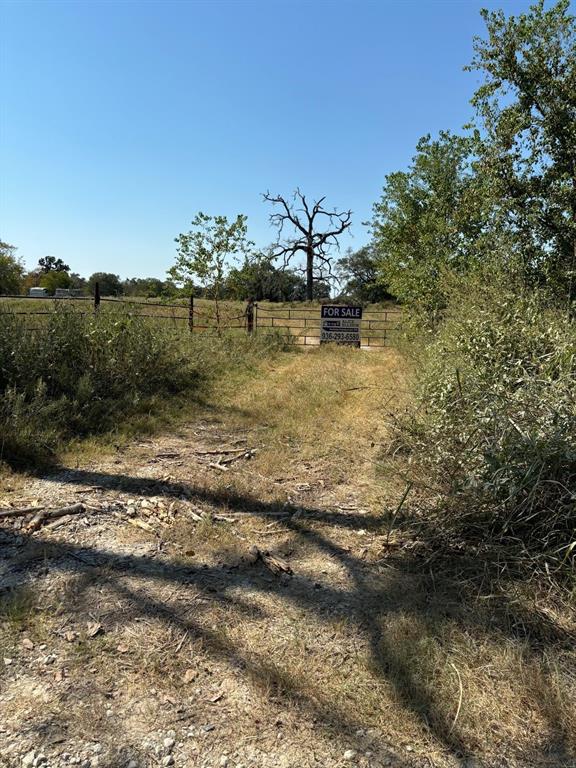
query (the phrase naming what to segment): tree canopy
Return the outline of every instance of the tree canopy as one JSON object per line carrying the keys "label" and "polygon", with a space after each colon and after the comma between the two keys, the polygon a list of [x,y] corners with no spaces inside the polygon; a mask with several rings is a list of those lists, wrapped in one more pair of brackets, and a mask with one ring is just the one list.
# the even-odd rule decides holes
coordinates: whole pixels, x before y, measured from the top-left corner
{"label": "tree canopy", "polygon": [[16,254],[16,247],[0,240],[0,295],[3,294],[7,295],[20,293],[21,286],[25,271],[22,263]]}
{"label": "tree canopy", "polygon": [[494,210],[514,237],[514,244],[524,263],[527,273],[552,281],[567,291],[573,279],[576,255],[576,27],[574,17],[569,14],[570,0],[562,0],[546,10],[543,0],[539,0],[527,13],[506,17],[502,11],[481,11],[486,24],[486,37],[475,39],[475,55],[468,69],[480,72],[484,80],[471,101],[476,111],[476,150],[479,156],[477,171],[489,185]]}

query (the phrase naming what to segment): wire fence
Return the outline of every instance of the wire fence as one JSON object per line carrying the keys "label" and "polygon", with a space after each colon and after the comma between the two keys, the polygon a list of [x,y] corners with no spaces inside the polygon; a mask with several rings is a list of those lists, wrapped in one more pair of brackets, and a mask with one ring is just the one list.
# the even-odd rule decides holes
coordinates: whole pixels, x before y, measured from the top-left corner
{"label": "wire fence", "polygon": [[[101,297],[97,288],[93,296],[68,296],[55,298],[46,296],[0,296],[0,309],[2,313],[39,319],[53,314],[63,304],[79,312],[81,316],[91,315],[117,306],[130,315],[154,321],[170,321],[175,327],[188,328],[191,333],[242,331],[249,334],[281,337],[287,343],[299,346],[320,346],[322,322],[320,306],[288,306],[248,302],[240,314],[237,305],[231,309],[224,301],[217,310],[213,302],[209,308],[197,306],[192,295],[185,303],[174,303],[133,299],[129,297]],[[402,314],[399,309],[384,309],[367,306],[364,310],[360,327],[360,346],[366,348],[383,348],[392,345],[400,325]],[[28,330],[39,330],[41,326],[28,325]]]}
{"label": "wire fence", "polygon": [[[280,308],[257,305],[255,309],[254,328],[258,334],[283,335],[289,343],[301,346],[317,346],[321,344],[322,321],[319,307],[294,307]],[[399,330],[402,314],[400,310],[365,307],[360,325],[360,346],[366,348],[383,348],[393,344],[395,335]]]}

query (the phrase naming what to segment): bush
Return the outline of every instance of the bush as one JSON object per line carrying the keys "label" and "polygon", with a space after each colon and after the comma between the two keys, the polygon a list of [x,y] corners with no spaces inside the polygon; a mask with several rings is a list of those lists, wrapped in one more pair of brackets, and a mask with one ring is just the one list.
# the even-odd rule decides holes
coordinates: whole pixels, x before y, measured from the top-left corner
{"label": "bush", "polygon": [[242,365],[247,360],[277,344],[243,338],[238,339],[191,336],[186,329],[179,331],[122,311],[86,316],[62,306],[49,316],[41,329],[28,331],[26,318],[0,313],[0,459],[14,465],[23,464],[34,465],[54,457],[59,445],[69,439],[115,428],[124,419],[171,395],[193,392],[229,367]]}
{"label": "bush", "polygon": [[457,530],[468,537],[518,547],[551,563],[574,563],[576,549],[576,326],[562,313],[547,306],[541,296],[533,293],[519,297],[510,287],[497,283],[491,287],[468,281],[452,289],[451,303],[439,330],[419,360],[417,379],[418,410],[401,423],[401,434],[412,452],[411,464],[420,467],[441,493],[440,518],[442,530]]}

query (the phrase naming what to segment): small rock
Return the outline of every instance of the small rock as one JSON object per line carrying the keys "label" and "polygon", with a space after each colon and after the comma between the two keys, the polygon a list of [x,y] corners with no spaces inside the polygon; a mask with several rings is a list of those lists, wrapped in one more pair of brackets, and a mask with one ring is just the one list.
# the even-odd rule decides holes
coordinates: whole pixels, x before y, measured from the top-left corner
{"label": "small rock", "polygon": [[56,659],[57,658],[55,654],[49,654],[43,660],[45,665],[49,665],[53,663]]}
{"label": "small rock", "polygon": [[29,752],[23,757],[22,762],[22,766],[26,768],[33,766],[35,758],[36,758],[36,754],[34,750],[32,750]]}
{"label": "small rock", "polygon": [[343,756],[344,760],[349,761],[350,761],[354,760],[357,754],[355,750],[351,749],[349,749],[345,751]]}
{"label": "small rock", "polygon": [[175,739],[176,737],[176,731],[174,730],[169,730],[166,735],[167,738],[170,738]]}
{"label": "small rock", "polygon": [[34,759],[32,764],[34,768],[37,768],[37,766],[40,766],[47,762],[47,757],[43,754],[38,754]]}
{"label": "small rock", "polygon": [[102,744],[100,743],[96,743],[92,748],[92,750],[94,753],[95,754],[100,754],[102,751]]}
{"label": "small rock", "polygon": [[33,650],[34,648],[34,643],[28,638],[24,638],[21,643],[22,647],[28,650]]}
{"label": "small rock", "polygon": [[162,760],[162,765],[168,767],[168,766],[172,766],[174,763],[174,757],[171,755],[166,755]]}
{"label": "small rock", "polygon": [[171,737],[168,737],[163,740],[164,749],[168,751],[168,752],[172,751],[175,745],[175,739]]}
{"label": "small rock", "polygon": [[222,768],[226,768],[227,764],[228,766],[229,761],[228,757],[226,755],[222,755],[220,759],[219,764],[221,767]]}
{"label": "small rock", "polygon": [[139,768],[139,765],[137,761],[132,759],[132,760],[129,761],[126,767],[127,768]]}

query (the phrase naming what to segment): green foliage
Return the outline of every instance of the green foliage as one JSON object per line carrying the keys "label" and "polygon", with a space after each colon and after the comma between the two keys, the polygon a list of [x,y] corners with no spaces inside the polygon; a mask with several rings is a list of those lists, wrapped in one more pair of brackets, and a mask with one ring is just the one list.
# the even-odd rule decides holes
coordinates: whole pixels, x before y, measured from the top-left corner
{"label": "green foliage", "polygon": [[186,233],[181,233],[175,240],[178,245],[176,263],[167,273],[178,283],[192,283],[193,277],[197,278],[205,289],[210,288],[211,297],[215,300],[215,311],[218,330],[220,330],[220,321],[219,302],[222,297],[226,277],[232,260],[241,256],[248,258],[253,244],[247,237],[247,217],[240,213],[234,221],[229,222],[226,216],[212,216],[199,212],[192,221],[192,229]]}
{"label": "green foliage", "polygon": [[574,560],[576,522],[576,327],[563,313],[548,306],[539,293],[527,292],[521,297],[509,281],[485,279],[457,281],[452,287],[448,311],[439,331],[418,361],[418,411],[403,426],[403,435],[411,450],[413,464],[435,481],[443,499],[440,529],[452,529],[478,540],[497,540],[557,563]]}
{"label": "green foliage", "polygon": [[52,270],[42,274],[39,281],[39,286],[46,288],[49,294],[53,295],[58,288],[66,289],[71,287],[73,282],[72,278],[66,271]]}
{"label": "green foliage", "polygon": [[115,296],[122,295],[123,291],[123,286],[119,276],[112,273],[96,272],[89,277],[87,283],[89,293],[93,295],[95,290],[96,283],[99,284],[101,296]]}
{"label": "green foliage", "polygon": [[391,173],[387,176],[381,200],[375,204],[371,223],[374,253],[379,265],[381,282],[402,302],[431,314],[442,308],[446,302],[441,280],[445,271],[464,273],[472,262],[479,260],[485,246],[483,232],[485,224],[484,199],[481,188],[472,171],[469,140],[443,131],[437,140],[432,141],[428,135],[419,141],[416,154],[408,171]]}
{"label": "green foliage", "polygon": [[20,293],[24,276],[24,268],[21,262],[16,255],[16,248],[13,246],[0,240],[0,294],[14,295]]}
{"label": "green foliage", "polygon": [[52,271],[65,272],[70,272],[70,267],[64,263],[62,259],[51,256],[47,256],[39,259],[38,265],[41,273],[48,273]]}
{"label": "green foliage", "polygon": [[27,330],[24,317],[0,313],[0,459],[15,466],[36,465],[55,456],[59,447],[72,438],[115,429],[125,420],[136,414],[157,410],[179,393],[193,395],[228,368],[246,364],[278,345],[275,339],[226,338],[216,339],[212,336],[192,335],[186,330],[179,331],[155,321],[112,310],[86,316],[62,306],[48,316],[44,325],[38,330]]}
{"label": "green foliage", "polygon": [[306,284],[303,278],[292,270],[282,270],[273,266],[269,258],[263,255],[258,255],[252,258],[247,258],[241,267],[231,269],[227,277],[224,290],[226,298],[241,300],[253,299],[259,301],[263,300],[283,302],[304,300],[306,292]]}
{"label": "green foliage", "polygon": [[168,298],[178,295],[178,290],[174,282],[170,280],[163,281],[157,278],[129,278],[123,282],[123,291],[124,295],[150,298]]}
{"label": "green foliage", "polygon": [[368,245],[354,252],[350,248],[345,256],[339,260],[337,266],[339,279],[342,284],[342,293],[352,300],[364,303],[376,303],[388,300],[393,298],[380,276],[378,260],[373,245]]}
{"label": "green foliage", "polygon": [[569,14],[570,0],[561,0],[547,10],[540,0],[526,13],[506,18],[502,11],[493,12],[483,11],[488,37],[475,40],[475,57],[469,69],[481,71],[485,80],[471,101],[476,109],[478,131],[476,139],[477,170],[490,190],[493,214],[513,237],[514,248],[521,257],[527,278],[554,284],[566,295],[574,281],[576,238],[576,27],[574,17]]}

